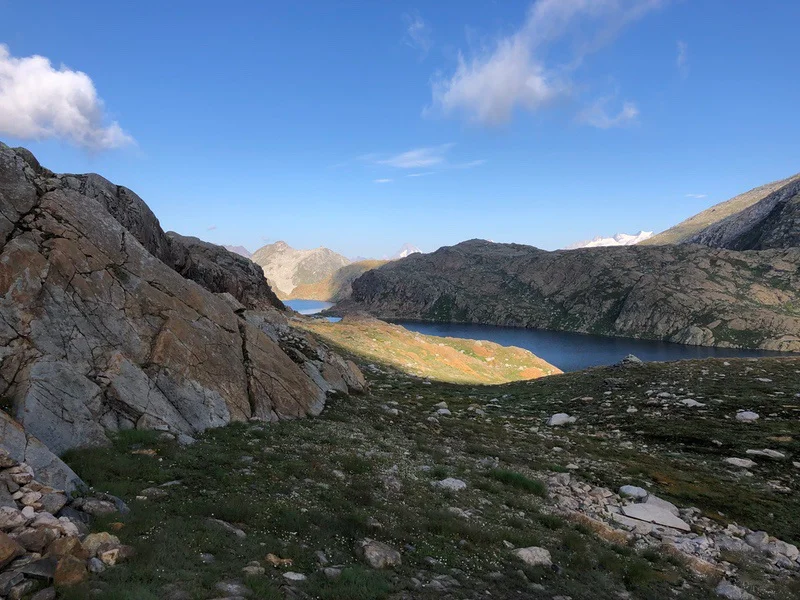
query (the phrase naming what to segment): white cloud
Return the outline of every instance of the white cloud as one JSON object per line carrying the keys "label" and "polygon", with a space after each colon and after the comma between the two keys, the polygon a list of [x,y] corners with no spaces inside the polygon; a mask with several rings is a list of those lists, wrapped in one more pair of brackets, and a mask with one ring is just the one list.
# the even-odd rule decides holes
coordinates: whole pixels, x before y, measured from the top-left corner
{"label": "white cloud", "polygon": [[[462,114],[472,121],[491,125],[509,121],[517,108],[534,112],[568,94],[573,89],[567,73],[578,66],[585,55],[596,50],[611,41],[620,29],[669,0],[538,0],[531,5],[524,23],[518,31],[497,41],[489,51],[479,52],[468,59],[460,52],[455,73],[448,77],[434,79],[432,86],[433,103],[425,112],[435,109],[446,115]],[[544,59],[554,44],[570,33],[578,40],[573,45],[571,60],[566,65],[548,66]]]}
{"label": "white cloud", "polygon": [[407,14],[403,17],[406,24],[406,34],[403,41],[406,45],[419,51],[422,57],[426,56],[433,44],[431,36],[431,28],[421,17],[418,12],[413,15]]}
{"label": "white cloud", "polygon": [[47,58],[37,55],[21,58],[12,57],[6,45],[0,44],[0,134],[22,139],[61,138],[80,146],[95,150],[116,148],[134,143],[134,139],[115,122],[105,124],[103,105],[89,76],[83,72],[71,70],[63,66],[56,70]]}
{"label": "white cloud", "polygon": [[431,175],[435,173],[434,171],[428,171],[424,172],[420,172],[408,174],[405,176],[414,178],[418,177],[422,177]]}
{"label": "white cloud", "polygon": [[437,146],[417,148],[383,159],[373,160],[378,164],[391,166],[397,168],[409,169],[412,168],[422,168],[442,164],[445,160],[445,155],[455,144],[449,143]]}
{"label": "white cloud", "polygon": [[685,197],[689,198],[698,199],[702,199],[707,197],[707,194],[696,194],[690,193],[685,195]]}
{"label": "white cloud", "polygon": [[212,231],[217,229],[217,225],[212,225],[208,227],[207,226],[207,231]]}
{"label": "white cloud", "polygon": [[375,179],[374,182],[375,183],[382,184],[391,183],[393,180],[389,178],[383,178],[379,179]]}
{"label": "white cloud", "polygon": [[608,105],[612,102],[612,97],[605,97],[598,100],[578,114],[577,119],[580,122],[597,128],[604,129],[628,125],[636,122],[639,115],[639,111],[636,105],[632,102],[625,101],[619,111],[615,114],[610,114],[608,110]]}
{"label": "white cloud", "polygon": [[689,58],[688,51],[688,44],[680,39],[677,43],[677,53],[676,64],[679,70],[684,77],[688,74],[688,62]]}

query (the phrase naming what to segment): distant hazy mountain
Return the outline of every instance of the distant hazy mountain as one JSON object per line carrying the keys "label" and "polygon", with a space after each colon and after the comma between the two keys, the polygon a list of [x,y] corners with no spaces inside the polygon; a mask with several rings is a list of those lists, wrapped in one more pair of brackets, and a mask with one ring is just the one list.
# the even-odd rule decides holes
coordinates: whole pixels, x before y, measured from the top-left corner
{"label": "distant hazy mountain", "polygon": [[407,242],[403,244],[401,248],[392,256],[392,259],[397,259],[404,258],[412,254],[422,252],[419,248]]}
{"label": "distant hazy mountain", "polygon": [[294,249],[285,242],[278,242],[264,246],[253,253],[251,260],[262,267],[265,276],[278,294],[283,297],[289,297],[297,286],[317,283],[323,281],[343,266],[347,265],[351,262],[345,257],[327,248],[322,247],[311,250]]}
{"label": "distant hazy mountain", "polygon": [[756,188],[713,206],[699,213],[646,241],[645,245],[660,245],[686,243],[693,243],[736,250],[760,250],[800,246],[800,173],[792,177]]}
{"label": "distant hazy mountain", "polygon": [[252,253],[244,247],[242,246],[224,245],[223,247],[229,251],[249,259],[252,257]]}
{"label": "distant hazy mountain", "polygon": [[633,245],[653,237],[653,232],[641,231],[638,234],[631,234],[619,233],[609,237],[604,237],[598,236],[590,240],[578,242],[566,247],[566,249],[572,249],[592,247],[621,246]]}
{"label": "distant hazy mountain", "polygon": [[293,291],[286,299],[297,299],[339,302],[350,297],[352,290],[351,283],[367,271],[378,267],[386,263],[386,260],[362,260],[342,267],[321,281],[310,284],[301,284],[295,287]]}

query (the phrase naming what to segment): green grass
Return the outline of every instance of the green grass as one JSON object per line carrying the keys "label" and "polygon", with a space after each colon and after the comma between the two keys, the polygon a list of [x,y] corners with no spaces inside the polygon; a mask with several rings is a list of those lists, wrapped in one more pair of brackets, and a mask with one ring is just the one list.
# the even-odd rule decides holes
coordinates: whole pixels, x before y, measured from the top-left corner
{"label": "green grass", "polygon": [[505,469],[493,469],[488,472],[490,477],[508,486],[528,492],[544,498],[547,494],[547,487],[543,482],[529,478],[522,474],[517,472]]}
{"label": "green grass", "polygon": [[[258,598],[282,598],[283,570],[264,564],[267,552],[295,561],[291,569],[309,575],[297,588],[311,599],[441,598],[443,594],[430,584],[435,576],[454,576],[461,585],[450,591],[452,598],[570,597],[616,599],[624,592],[636,599],[713,598],[712,583],[693,576],[680,562],[654,549],[640,551],[612,546],[553,512],[544,481],[553,474],[567,471],[593,485],[647,484],[661,496],[683,506],[696,506],[722,523],[734,521],[796,543],[800,537],[799,473],[783,461],[761,461],[750,479],[723,467],[722,457],[743,455],[747,448],[777,447],[796,460],[800,452],[800,359],[671,363],[624,370],[602,369],[498,387],[431,384],[391,371],[370,375],[372,391],[365,396],[333,400],[320,418],[270,424],[238,424],[200,434],[197,444],[183,449],[151,433],[121,432],[110,447],[70,452],[66,459],[93,488],[121,495],[133,508],[118,536],[139,550],[134,560],[109,570],[74,592],[72,598],[88,597],[90,587],[103,584],[102,598],[139,599],[162,598],[166,586],[174,585],[198,600],[214,597],[216,582],[232,579],[244,580]],[[369,536],[401,550],[403,565],[391,571],[371,571],[354,553],[355,542]],[[798,590],[789,583],[755,576],[743,566],[748,585],[765,597],[786,600]],[[550,550],[558,570],[525,567],[508,549],[512,547],[543,546]],[[691,390],[707,407],[690,409],[672,403],[669,408],[648,404],[648,388],[682,395]],[[140,490],[174,480],[181,481],[161,500],[135,501]],[[543,424],[555,411],[578,415],[575,426],[554,431]],[[344,569],[341,578],[329,581],[319,569],[317,550]],[[467,482],[466,490],[452,494],[431,486],[431,481],[454,476]],[[248,533],[242,541],[207,523],[209,516],[227,521]],[[756,410],[763,418],[749,427],[730,418],[740,407]],[[245,580],[240,569],[255,559],[268,568],[265,576]],[[446,401],[454,414],[434,424],[426,421],[436,403]],[[389,417],[380,407],[395,401],[402,415]],[[776,493],[766,482],[787,486],[794,494]],[[212,553],[216,559],[211,565],[200,562],[200,553]],[[485,408],[485,417],[466,410],[473,403]],[[133,452],[154,449],[156,457]],[[638,413],[626,413],[628,405],[636,405]],[[608,378],[623,378],[610,388]]]}

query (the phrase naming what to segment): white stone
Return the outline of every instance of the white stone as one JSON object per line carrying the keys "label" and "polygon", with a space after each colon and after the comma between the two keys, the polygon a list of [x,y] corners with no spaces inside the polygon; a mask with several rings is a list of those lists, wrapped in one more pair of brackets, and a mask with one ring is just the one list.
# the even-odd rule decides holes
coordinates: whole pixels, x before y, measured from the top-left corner
{"label": "white stone", "polygon": [[648,491],[640,487],[631,485],[625,485],[619,488],[619,493],[620,495],[632,498],[643,499],[649,495]]}
{"label": "white stone", "polygon": [[741,411],[736,413],[736,420],[743,422],[753,422],[760,418],[757,413],[750,411]]}
{"label": "white stone", "polygon": [[662,508],[673,514],[676,517],[680,515],[679,509],[673,504],[669,502],[651,494],[647,498],[645,501],[645,504],[652,505]]}
{"label": "white stone", "polygon": [[450,410],[446,408],[441,408],[436,411],[437,416],[438,415],[443,416],[449,416],[452,414]]}
{"label": "white stone", "polygon": [[688,407],[702,407],[706,405],[693,399],[686,399],[679,402]]}
{"label": "white stone", "polygon": [[547,422],[547,425],[552,426],[559,426],[567,424],[575,423],[577,419],[576,417],[573,417],[566,413],[558,413],[551,416]]}
{"label": "white stone", "polygon": [[726,458],[722,461],[732,466],[737,467],[748,469],[754,467],[757,463],[750,459],[731,457],[730,458]]}
{"label": "white stone", "polygon": [[540,547],[528,547],[526,548],[521,548],[514,551],[515,555],[526,564],[530,566],[552,566],[552,561],[550,553],[547,549]]}
{"label": "white stone", "polygon": [[302,581],[306,580],[306,575],[300,573],[288,571],[282,574],[284,578],[290,581]]}
{"label": "white stone", "polygon": [[658,506],[650,504],[634,504],[621,507],[624,515],[636,519],[688,532],[692,529],[687,523],[667,510]]}
{"label": "white stone", "polygon": [[445,489],[451,491],[458,491],[466,489],[467,485],[464,481],[459,479],[453,478],[445,478],[445,479],[433,482],[431,485],[438,488]]}
{"label": "white stone", "polygon": [[770,449],[757,450],[753,449],[748,449],[745,453],[749,455],[760,456],[776,459],[782,459],[786,456],[781,452]]}

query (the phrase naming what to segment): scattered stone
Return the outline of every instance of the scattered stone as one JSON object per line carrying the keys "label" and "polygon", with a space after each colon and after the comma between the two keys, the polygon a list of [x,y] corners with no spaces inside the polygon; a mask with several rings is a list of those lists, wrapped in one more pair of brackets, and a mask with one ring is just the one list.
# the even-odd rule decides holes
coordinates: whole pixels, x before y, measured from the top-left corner
{"label": "scattered stone", "polygon": [[432,486],[450,491],[458,491],[466,489],[467,485],[464,481],[459,479],[449,477],[442,480],[432,482]]}
{"label": "scattered stone", "polygon": [[215,586],[216,590],[228,596],[250,597],[252,595],[252,591],[248,587],[237,581],[229,581],[225,582],[218,582]]}
{"label": "scattered stone", "polygon": [[687,523],[664,508],[650,504],[632,504],[622,507],[622,512],[626,516],[643,521],[657,524],[683,531],[690,531],[691,527]]}
{"label": "scattered stone", "polygon": [[25,549],[21,545],[4,533],[0,532],[0,569],[17,557],[25,553]]}
{"label": "scattered stone", "polygon": [[330,580],[334,580],[341,576],[342,569],[333,567],[327,567],[323,569],[325,577]]}
{"label": "scattered stone", "polygon": [[749,459],[730,457],[731,458],[726,458],[722,461],[732,466],[748,469],[755,467],[757,463],[754,461]]}
{"label": "scattered stone", "polygon": [[716,594],[728,600],[758,600],[756,597],[738,587],[723,579],[717,586],[715,589]]}
{"label": "scattered stone", "polygon": [[99,548],[104,545],[120,545],[120,540],[115,536],[106,532],[103,532],[90,534],[81,543],[90,556],[95,556],[97,553]]}
{"label": "scattered stone", "polygon": [[290,571],[283,573],[283,577],[288,580],[297,582],[298,581],[303,581],[307,579],[306,575],[299,573]]}
{"label": "scattered stone", "polygon": [[745,454],[756,456],[760,456],[775,459],[784,459],[786,455],[781,452],[770,449],[757,450],[755,449],[748,449]]}
{"label": "scattered stone", "polygon": [[207,521],[210,525],[216,526],[233,535],[238,538],[242,539],[246,538],[246,533],[242,530],[222,520],[214,518],[208,518]]}
{"label": "scattered stone", "polygon": [[759,415],[757,413],[750,411],[741,411],[736,413],[736,420],[743,422],[749,423],[754,422],[759,419]]}
{"label": "scattered stone", "polygon": [[650,494],[645,501],[645,504],[652,505],[659,507],[671,513],[677,517],[680,515],[679,509],[673,504],[654,495]]}
{"label": "scattered stone", "polygon": [[534,547],[521,548],[514,551],[514,554],[526,564],[530,566],[552,566],[552,561],[550,553],[546,548],[532,546]]}
{"label": "scattered stone", "polygon": [[619,488],[619,494],[626,497],[638,499],[645,499],[649,495],[648,491],[640,487],[631,485],[625,485]]}
{"label": "scattered stone", "polygon": [[31,596],[30,600],[56,600],[56,591],[54,587],[48,587],[37,592],[32,596]]}
{"label": "scattered stone", "polygon": [[74,556],[69,555],[61,558],[57,563],[54,575],[54,583],[56,587],[70,587],[81,583],[87,579],[88,573],[86,566],[86,562]]}
{"label": "scattered stone", "polygon": [[578,419],[566,413],[558,413],[553,415],[548,419],[547,424],[549,426],[560,426],[575,423]]}
{"label": "scattered stone", "polygon": [[619,364],[623,366],[635,365],[639,365],[644,362],[636,356],[632,354],[629,354],[621,360]]}
{"label": "scattered stone", "polygon": [[356,551],[371,568],[378,569],[391,568],[400,565],[402,561],[400,553],[388,545],[378,541],[366,538],[356,543]]}

